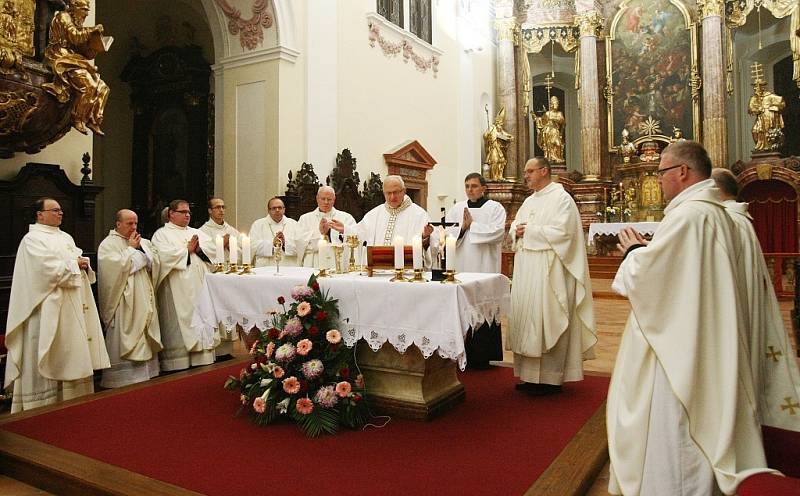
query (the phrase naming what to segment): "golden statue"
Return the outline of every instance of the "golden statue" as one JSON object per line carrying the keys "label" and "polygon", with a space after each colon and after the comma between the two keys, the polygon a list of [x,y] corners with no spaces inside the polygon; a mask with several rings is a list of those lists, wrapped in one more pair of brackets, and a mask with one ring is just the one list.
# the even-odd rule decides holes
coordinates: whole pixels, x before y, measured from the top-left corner
{"label": "golden statue", "polygon": [[54,79],[52,83],[43,84],[44,88],[62,103],[75,99],[72,109],[72,126],[84,135],[89,127],[95,134],[104,135],[100,128],[109,90],[96,69],[90,62],[97,54],[105,51],[110,43],[111,37],[103,37],[103,26],[82,27],[89,11],[89,0],[70,0],[66,11],[60,11],[54,17],[50,26],[49,43],[44,53],[46,61],[54,73]]}
{"label": "golden statue", "polygon": [[492,126],[484,133],[484,139],[486,147],[486,162],[489,166],[489,175],[488,179],[492,181],[502,181],[505,167],[507,163],[506,152],[509,143],[514,140],[513,136],[503,129],[503,124],[505,117],[505,107],[503,107],[497,115]]}
{"label": "golden statue", "polygon": [[623,157],[623,163],[629,163],[632,157],[636,156],[637,152],[637,148],[633,143],[629,141],[629,133],[627,129],[623,128],[622,133],[622,140],[618,148],[618,152],[621,157]]}
{"label": "golden statue", "polygon": [[565,146],[564,143],[563,133],[565,125],[565,119],[563,114],[559,109],[559,100],[555,95],[550,97],[549,104],[549,110],[545,111],[541,116],[532,115],[536,125],[536,142],[543,151],[544,156],[552,163],[556,164],[565,162],[564,151]]}
{"label": "golden statue", "polygon": [[756,77],[753,83],[754,93],[751,97],[748,104],[748,113],[755,116],[755,122],[752,129],[752,136],[755,143],[755,150],[760,151],[775,150],[781,147],[784,141],[784,123],[781,112],[785,107],[784,98],[765,89],[766,82],[760,77]]}
{"label": "golden statue", "polygon": [[670,143],[673,143],[679,141],[686,140],[683,136],[682,131],[680,128],[673,126],[673,134],[671,138],[670,136]]}

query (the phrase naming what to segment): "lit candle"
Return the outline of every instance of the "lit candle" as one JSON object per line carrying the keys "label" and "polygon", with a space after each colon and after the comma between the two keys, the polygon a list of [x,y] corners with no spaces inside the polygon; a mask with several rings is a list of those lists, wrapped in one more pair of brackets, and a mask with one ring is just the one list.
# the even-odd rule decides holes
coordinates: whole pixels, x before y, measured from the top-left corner
{"label": "lit candle", "polygon": [[404,241],[403,237],[398,236],[394,238],[394,259],[395,269],[404,269]]}
{"label": "lit candle", "polygon": [[215,239],[215,246],[216,250],[215,257],[215,264],[224,264],[224,244],[222,236],[217,235]]}
{"label": "lit candle", "polygon": [[238,240],[236,236],[229,236],[229,260],[230,264],[234,265],[238,265]]}
{"label": "lit candle", "polygon": [[321,238],[319,239],[317,244],[318,252],[318,262],[319,268],[327,267],[327,258],[328,244],[326,240]]}
{"label": "lit candle", "polygon": [[452,236],[447,236],[446,241],[446,270],[451,271],[455,271],[456,251],[456,238]]}
{"label": "lit candle", "polygon": [[242,234],[242,263],[250,265],[251,261],[251,244],[250,239],[248,235]]}
{"label": "lit candle", "polygon": [[412,239],[413,266],[413,270],[422,269],[423,264],[422,257],[422,240],[420,235],[415,235]]}

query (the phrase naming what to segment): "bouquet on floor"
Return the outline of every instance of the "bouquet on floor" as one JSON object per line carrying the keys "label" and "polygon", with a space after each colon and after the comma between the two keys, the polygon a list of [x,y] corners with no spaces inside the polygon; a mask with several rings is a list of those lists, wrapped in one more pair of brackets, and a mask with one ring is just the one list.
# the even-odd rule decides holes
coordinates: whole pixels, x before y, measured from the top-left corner
{"label": "bouquet on floor", "polygon": [[337,330],[339,314],[337,301],[321,291],[314,275],[305,286],[294,286],[291,297],[294,301],[287,305],[283,296],[277,298],[284,311],[273,313],[272,328],[255,333],[255,339],[250,348],[251,361],[241,370],[238,378],[230,376],[223,387],[240,393],[241,411],[246,410],[253,416],[256,423],[266,425],[281,417],[290,417],[308,436],[315,437],[323,433],[334,433],[342,426],[357,428],[365,424],[368,416],[363,376],[357,373],[355,365],[355,348],[348,348],[343,341],[341,332]]}

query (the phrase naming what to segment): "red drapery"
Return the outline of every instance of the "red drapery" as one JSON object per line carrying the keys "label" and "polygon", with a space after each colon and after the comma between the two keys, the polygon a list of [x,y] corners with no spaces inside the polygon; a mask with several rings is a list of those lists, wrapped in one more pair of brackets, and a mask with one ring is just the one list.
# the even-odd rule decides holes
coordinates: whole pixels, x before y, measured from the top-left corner
{"label": "red drapery", "polygon": [[792,186],[784,182],[772,179],[756,181],[745,186],[740,195],[742,200],[749,203],[749,211],[753,219],[753,224],[764,253],[798,253],[797,222],[797,194]]}

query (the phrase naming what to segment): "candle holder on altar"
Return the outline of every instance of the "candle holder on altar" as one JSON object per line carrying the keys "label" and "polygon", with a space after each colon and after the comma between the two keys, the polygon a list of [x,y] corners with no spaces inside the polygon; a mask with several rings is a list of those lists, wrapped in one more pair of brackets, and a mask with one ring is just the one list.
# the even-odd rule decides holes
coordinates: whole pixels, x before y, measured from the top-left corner
{"label": "candle holder on altar", "polygon": [[241,271],[237,273],[240,275],[254,275],[254,273],[251,269],[251,265],[247,263],[240,265]]}
{"label": "candle holder on altar", "polygon": [[414,269],[413,272],[413,276],[414,277],[409,280],[410,282],[419,283],[423,283],[428,282],[423,276],[423,269]]}
{"label": "candle holder on altar", "polygon": [[345,242],[346,246],[348,246],[350,250],[349,255],[349,260],[347,272],[354,272],[358,270],[357,266],[355,262],[355,248],[359,247],[359,238],[355,235],[347,235]]}
{"label": "candle holder on altar", "polygon": [[443,284],[457,284],[461,283],[461,281],[455,278],[456,273],[455,270],[445,270],[443,274],[445,278],[441,281],[439,281]]}
{"label": "candle holder on altar", "polygon": [[279,271],[280,269],[280,262],[282,258],[283,248],[283,243],[281,239],[278,235],[275,235],[273,242],[273,258],[275,262],[275,266],[276,270],[274,275],[279,276],[281,275]]}
{"label": "candle holder on altar", "polygon": [[332,275],[328,274],[327,269],[323,268],[320,268],[318,273],[316,277],[319,278],[329,277]]}
{"label": "candle holder on altar", "polygon": [[229,269],[224,273],[228,274],[232,274],[237,273],[241,270],[241,267],[236,264],[233,264],[229,263]]}
{"label": "candle holder on altar", "polygon": [[344,250],[344,245],[331,245],[334,252],[335,270],[335,274],[343,274],[342,267],[342,257]]}
{"label": "candle holder on altar", "polygon": [[222,263],[215,263],[213,269],[212,268],[212,273],[218,273],[223,272],[225,271],[224,264]]}
{"label": "candle holder on altar", "polygon": [[404,268],[395,268],[394,271],[395,275],[394,276],[390,281],[391,282],[409,282],[409,280],[404,277]]}

